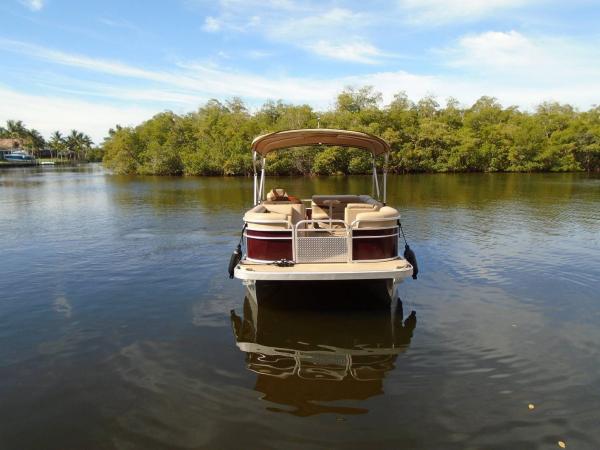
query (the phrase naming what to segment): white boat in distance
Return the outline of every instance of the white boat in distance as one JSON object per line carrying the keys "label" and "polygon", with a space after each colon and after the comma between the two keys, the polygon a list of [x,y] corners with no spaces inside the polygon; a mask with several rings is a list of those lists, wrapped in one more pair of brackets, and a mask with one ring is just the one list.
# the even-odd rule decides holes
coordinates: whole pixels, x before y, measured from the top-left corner
{"label": "white boat in distance", "polygon": [[[387,164],[391,147],[383,139],[366,133],[331,129],[301,129],[270,133],[254,139],[251,146],[254,169],[254,207],[244,213],[242,238],[230,261],[229,273],[249,285],[259,281],[330,281],[353,280],[386,280],[391,293],[394,285],[410,275],[415,278],[418,271],[414,254],[406,244],[403,258],[399,253],[399,239],[401,231],[400,214],[396,209],[386,205]],[[265,170],[267,154],[278,149],[318,145],[337,146],[358,148],[372,153],[373,196],[362,194],[346,193],[327,195],[317,193],[306,199],[298,199],[282,188],[274,188],[265,195]],[[384,160],[381,188],[376,163],[377,156],[383,156]],[[242,240],[245,245],[245,253],[241,248]]]}
{"label": "white boat in distance", "polygon": [[33,163],[35,160],[35,158],[24,151],[22,150],[15,150],[3,156],[6,161],[17,162],[29,162]]}

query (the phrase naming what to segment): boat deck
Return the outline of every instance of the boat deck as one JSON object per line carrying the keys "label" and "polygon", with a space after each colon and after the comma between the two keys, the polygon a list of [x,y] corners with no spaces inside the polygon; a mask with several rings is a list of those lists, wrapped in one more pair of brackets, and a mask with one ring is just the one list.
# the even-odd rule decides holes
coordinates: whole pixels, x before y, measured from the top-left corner
{"label": "boat deck", "polygon": [[235,277],[244,280],[319,280],[326,281],[372,279],[391,279],[400,280],[412,275],[412,267],[405,259],[397,259],[389,261],[375,262],[335,263],[299,263],[289,267],[282,267],[272,264],[255,263],[243,260],[235,269]]}

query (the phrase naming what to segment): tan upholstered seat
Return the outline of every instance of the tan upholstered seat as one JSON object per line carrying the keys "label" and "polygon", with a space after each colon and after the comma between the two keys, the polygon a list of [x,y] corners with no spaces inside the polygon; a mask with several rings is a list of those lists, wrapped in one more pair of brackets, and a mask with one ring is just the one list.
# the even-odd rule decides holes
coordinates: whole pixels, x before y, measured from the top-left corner
{"label": "tan upholstered seat", "polygon": [[361,213],[377,211],[379,208],[379,206],[375,204],[363,203],[349,203],[346,207],[344,213],[344,220],[346,224],[350,225],[355,221],[357,215]]}
{"label": "tan upholstered seat", "polygon": [[[271,230],[275,229],[288,228],[292,225],[305,218],[305,209],[304,205],[300,203],[280,202],[265,202],[247,211],[244,216],[244,220],[248,225],[249,229],[262,230]],[[287,226],[285,223],[269,224],[265,224],[264,221],[287,221]]]}
{"label": "tan upholstered seat", "polygon": [[[291,206],[287,214],[284,212],[269,211],[264,205],[258,205],[245,213],[243,220],[248,225],[248,229],[255,230],[276,230],[289,229],[291,226]],[[267,223],[265,222],[279,221],[275,223]]]}
{"label": "tan upholstered seat", "polygon": [[[380,202],[367,195],[313,195],[311,204],[312,212],[312,218],[315,220],[324,220],[329,219],[329,205],[326,203],[331,200],[340,202],[332,206],[332,211],[333,219],[344,220],[349,226],[358,213],[365,210],[368,211],[376,210],[383,206]],[[351,205],[351,211],[348,216],[347,210]],[[348,221],[349,217],[353,220]]]}
{"label": "tan upholstered seat", "polygon": [[305,219],[305,206],[301,203],[279,202],[263,202],[261,205],[265,207],[269,212],[284,214],[289,217],[290,222],[294,224],[301,220]]}
{"label": "tan upholstered seat", "polygon": [[358,213],[355,218],[360,222],[353,228],[387,228],[396,226],[396,221],[400,216],[399,212],[395,209],[387,206],[385,206],[376,211]]}
{"label": "tan upholstered seat", "polygon": [[352,195],[314,195],[311,202],[312,212],[312,218],[315,220],[322,220],[329,219],[329,201],[334,201],[331,209],[333,218],[331,219],[344,220],[344,212],[346,205],[351,202],[361,202],[360,196]]}

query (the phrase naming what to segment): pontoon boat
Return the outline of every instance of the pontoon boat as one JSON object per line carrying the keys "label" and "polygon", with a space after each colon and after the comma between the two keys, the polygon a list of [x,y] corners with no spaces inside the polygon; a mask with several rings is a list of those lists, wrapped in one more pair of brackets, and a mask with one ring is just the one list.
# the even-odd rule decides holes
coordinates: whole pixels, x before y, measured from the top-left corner
{"label": "pontoon boat", "polygon": [[[242,239],[245,244],[245,255],[241,252],[241,244],[232,257],[229,274],[251,285],[258,281],[309,281],[384,280],[392,294],[394,285],[417,271],[413,253],[409,248],[404,259],[399,253],[399,240],[401,228],[399,211],[386,205],[387,164],[391,147],[381,138],[361,132],[329,129],[303,129],[271,133],[255,138],[252,143],[254,171],[254,207],[245,213]],[[265,196],[266,187],[265,173],[267,153],[280,149],[319,145],[360,148],[371,153],[374,196],[359,194],[324,195],[317,193],[310,198],[301,200],[280,188],[271,189]],[[382,182],[380,186],[376,160],[377,156],[383,156]]]}

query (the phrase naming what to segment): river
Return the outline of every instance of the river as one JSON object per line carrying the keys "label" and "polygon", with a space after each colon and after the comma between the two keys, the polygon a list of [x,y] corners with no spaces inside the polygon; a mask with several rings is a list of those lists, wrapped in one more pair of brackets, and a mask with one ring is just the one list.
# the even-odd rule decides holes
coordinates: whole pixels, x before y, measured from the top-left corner
{"label": "river", "polygon": [[[421,273],[417,281],[408,279],[398,287],[399,300],[367,309],[375,301],[346,291],[330,294],[335,303],[305,306],[297,292],[269,292],[268,300],[253,310],[241,283],[226,276],[227,263],[238,239],[243,211],[251,206],[252,180],[241,178],[128,177],[111,175],[95,164],[79,168],[35,168],[0,170],[0,449],[64,449],[413,448],[432,449],[559,448],[559,440],[569,448],[600,448],[600,178],[583,174],[480,174],[391,176],[388,190],[389,204],[400,209],[406,234],[419,259]],[[317,193],[370,193],[369,177],[268,179],[300,198]]]}

